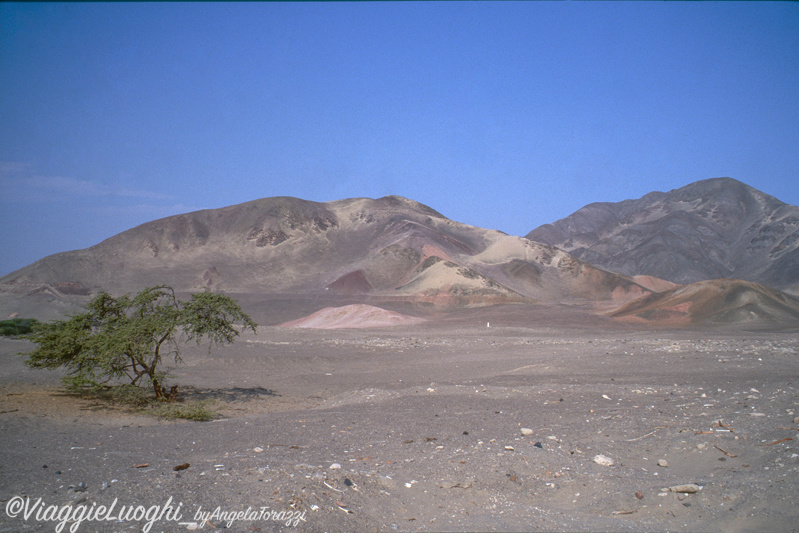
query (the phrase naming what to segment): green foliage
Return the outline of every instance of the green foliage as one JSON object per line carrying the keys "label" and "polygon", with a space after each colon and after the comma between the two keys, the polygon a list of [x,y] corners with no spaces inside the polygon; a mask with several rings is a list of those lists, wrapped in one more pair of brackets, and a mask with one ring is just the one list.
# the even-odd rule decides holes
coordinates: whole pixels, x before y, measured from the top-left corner
{"label": "green foliage", "polygon": [[31,318],[14,318],[0,321],[0,336],[18,336],[30,334],[39,322],[35,319]]}
{"label": "green foliage", "polygon": [[232,298],[207,291],[191,295],[189,301],[180,301],[171,287],[157,286],[144,289],[133,297],[126,295],[116,298],[105,292],[100,293],[87,306],[86,312],[72,316],[67,319],[41,325],[34,330],[31,339],[38,347],[28,354],[27,365],[34,368],[66,368],[69,372],[63,379],[64,384],[73,390],[88,389],[96,391],[117,380],[128,380],[135,386],[147,385],[152,387],[157,399],[176,399],[177,386],[166,392],[167,375],[163,368],[164,360],[173,360],[177,364],[181,363],[180,350],[181,342],[196,341],[199,345],[206,337],[209,341],[209,351],[213,345],[232,343],[239,332],[234,324],[241,323],[243,328],[255,332],[257,326]]}

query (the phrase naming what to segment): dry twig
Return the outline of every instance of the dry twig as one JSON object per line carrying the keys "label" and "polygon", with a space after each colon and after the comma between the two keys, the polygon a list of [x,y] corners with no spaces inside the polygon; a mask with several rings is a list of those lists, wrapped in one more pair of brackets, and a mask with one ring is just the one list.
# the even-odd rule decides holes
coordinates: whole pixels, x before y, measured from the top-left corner
{"label": "dry twig", "polygon": [[714,447],[719,450],[727,456],[734,458],[739,456],[735,454],[733,454],[723,449],[716,444],[714,444]]}
{"label": "dry twig", "polygon": [[758,446],[771,446],[780,443],[793,440],[793,438],[787,437],[782,439],[766,444],[761,444]]}

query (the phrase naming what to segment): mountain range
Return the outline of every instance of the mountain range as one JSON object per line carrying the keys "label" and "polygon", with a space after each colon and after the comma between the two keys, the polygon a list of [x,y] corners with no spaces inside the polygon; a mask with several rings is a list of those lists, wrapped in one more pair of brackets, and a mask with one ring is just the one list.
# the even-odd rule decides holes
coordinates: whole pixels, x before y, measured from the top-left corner
{"label": "mountain range", "polygon": [[[656,323],[666,317],[674,324],[750,321],[799,324],[799,299],[766,286],[789,288],[797,284],[799,210],[732,179],[706,180],[668,193],[656,193],[617,204],[591,204],[565,219],[532,231],[526,238],[459,223],[418,202],[393,195],[378,199],[358,198],[321,203],[286,197],[266,198],[219,209],[203,210],[152,221],[121,233],[89,248],[51,255],[0,279],[0,314],[57,314],[103,289],[113,293],[134,292],[148,285],[167,284],[183,292],[207,289],[242,295],[269,295],[273,298],[317,300],[316,311],[331,301],[413,305],[418,315],[506,304],[534,306],[567,305],[621,320]],[[657,300],[691,281],[730,275],[758,283],[717,283],[706,291],[688,291],[688,298]],[[691,302],[699,298],[703,303],[691,311]],[[714,312],[714,297],[733,306],[719,304]]]}
{"label": "mountain range", "polygon": [[556,246],[578,258],[603,268],[628,275],[649,275],[682,284],[717,278],[733,278],[756,282],[782,289],[799,290],[799,207],[787,204],[732,178],[716,178],[696,182],[669,192],[653,192],[638,199],[612,203],[593,203],[558,221],[538,227],[526,235],[528,239]]}

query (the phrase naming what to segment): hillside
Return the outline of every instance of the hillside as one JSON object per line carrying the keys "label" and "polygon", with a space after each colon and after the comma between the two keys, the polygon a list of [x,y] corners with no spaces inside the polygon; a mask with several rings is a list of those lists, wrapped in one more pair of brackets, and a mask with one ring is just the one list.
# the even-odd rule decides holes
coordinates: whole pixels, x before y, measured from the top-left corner
{"label": "hillside", "polygon": [[731,178],[716,178],[696,182],[669,192],[653,192],[638,199],[612,203],[593,203],[554,223],[541,226],[528,233],[526,238],[559,247],[580,259],[610,270],[628,275],[648,275],[683,284],[709,279],[734,278],[756,282],[783,289],[799,289],[799,207],[787,204]]}
{"label": "hillside", "polygon": [[652,292],[631,278],[602,270],[551,246],[455,222],[428,207],[408,199],[392,196],[374,200],[362,198],[320,203],[284,197],[262,199],[219,209],[199,211],[148,222],[86,249],[52,255],[0,279],[0,292],[9,295],[47,295],[56,299],[69,293],[83,297],[103,289],[114,293],[133,292],[145,286],[166,283],[181,291],[209,289],[241,294],[281,294],[339,296],[354,299],[394,299],[434,306],[479,306],[503,303],[528,303],[581,299],[624,302]]}
{"label": "hillside", "polygon": [[676,288],[664,292],[646,296],[624,305],[609,315],[615,318],[642,323],[661,325],[701,325],[750,324],[770,326],[785,324],[799,324],[799,299],[769,287],[754,283],[737,280],[720,279],[699,282]]}

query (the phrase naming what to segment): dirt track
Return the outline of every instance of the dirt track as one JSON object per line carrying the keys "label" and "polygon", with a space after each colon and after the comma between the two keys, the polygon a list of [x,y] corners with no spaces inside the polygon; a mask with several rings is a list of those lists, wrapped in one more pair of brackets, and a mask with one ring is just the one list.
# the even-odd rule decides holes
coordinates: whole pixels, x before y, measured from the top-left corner
{"label": "dirt track", "polygon": [[[302,330],[268,327],[210,355],[192,347],[175,378],[192,396],[217,396],[224,418],[209,423],[153,421],[61,394],[55,373],[25,369],[15,352],[29,348],[22,341],[0,340],[0,500],[0,531],[55,530],[56,523],[9,517],[7,506],[17,495],[59,506],[72,502],[152,507],[181,501],[182,522],[193,522],[200,506],[206,512],[270,508],[285,520],[242,520],[230,522],[230,531],[283,531],[292,511],[305,518],[295,526],[299,531],[425,531],[634,530],[795,531],[799,526],[799,389],[799,340],[795,334],[676,331],[638,332],[628,328],[592,329],[504,326],[500,315],[486,328],[484,320],[375,330]],[[79,531],[142,531],[144,521],[82,523]],[[185,531],[193,526],[163,519],[151,531]],[[669,491],[669,487],[693,483],[702,488],[692,495]],[[225,529],[227,525],[216,517],[203,530]],[[606,467],[593,460],[600,453],[615,463]]]}

